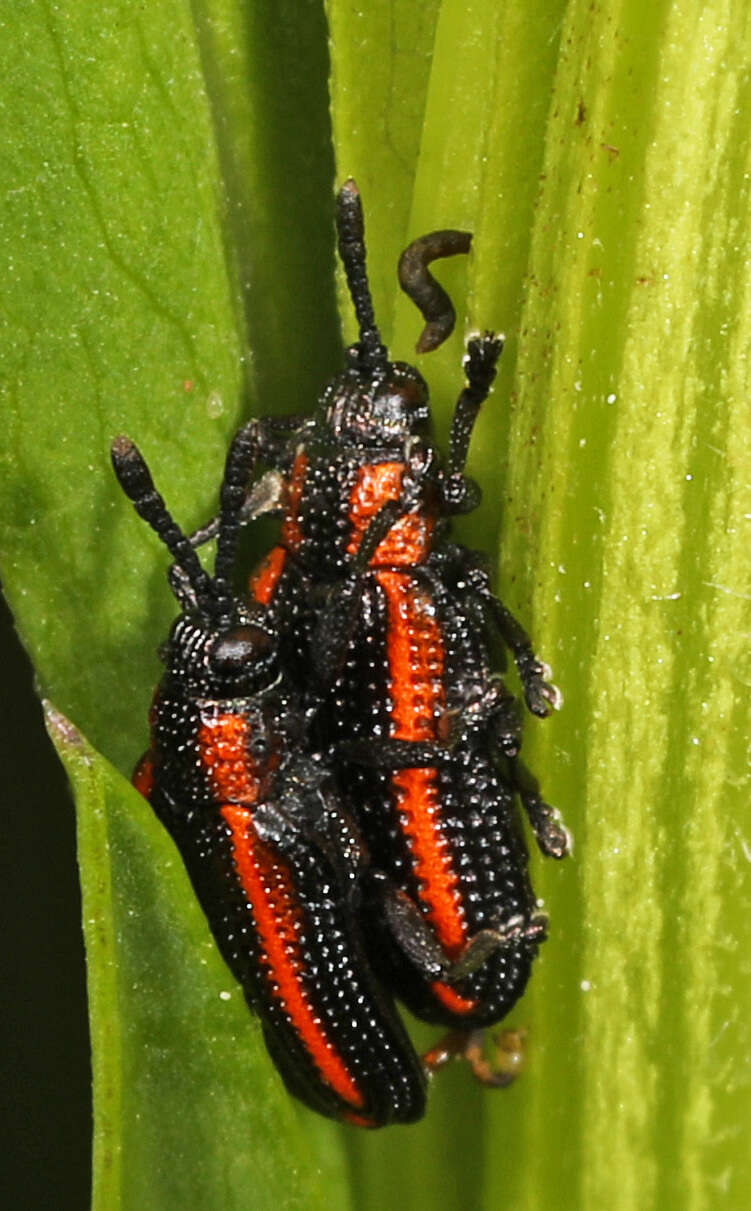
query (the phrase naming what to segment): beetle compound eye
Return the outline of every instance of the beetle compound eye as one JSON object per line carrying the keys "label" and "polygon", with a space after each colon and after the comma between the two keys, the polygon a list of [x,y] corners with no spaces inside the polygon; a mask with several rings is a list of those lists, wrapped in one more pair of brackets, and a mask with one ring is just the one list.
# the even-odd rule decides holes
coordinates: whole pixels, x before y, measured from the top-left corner
{"label": "beetle compound eye", "polygon": [[275,646],[274,641],[267,631],[259,627],[251,625],[243,625],[226,632],[217,640],[212,653],[212,663],[222,671],[231,672],[240,672],[246,669],[251,670],[258,662],[263,661],[273,654]]}
{"label": "beetle compound eye", "polygon": [[405,364],[395,363],[393,367],[393,373],[379,389],[374,402],[373,410],[375,419],[389,419],[407,434],[412,434],[430,423],[429,394],[426,382],[418,372]]}

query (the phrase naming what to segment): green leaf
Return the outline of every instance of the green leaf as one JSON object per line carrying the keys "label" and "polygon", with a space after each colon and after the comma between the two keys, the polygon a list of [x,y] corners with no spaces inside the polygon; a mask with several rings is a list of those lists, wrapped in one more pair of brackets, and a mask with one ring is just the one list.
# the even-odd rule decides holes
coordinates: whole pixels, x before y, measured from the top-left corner
{"label": "green leaf", "polygon": [[[510,488],[538,557],[535,592],[540,638],[567,690],[567,706],[557,727],[557,788],[575,804],[570,819],[579,840],[578,888],[563,889],[562,922],[570,914],[566,951],[551,950],[553,996],[536,984],[537,1026],[548,1042],[537,1105],[530,1112],[525,1143],[540,1159],[518,1205],[539,1208],[555,1180],[570,1183],[575,1206],[704,1207],[716,1202],[742,1207],[748,1183],[748,1158],[735,1124],[748,1120],[751,1089],[740,1073],[749,1049],[749,969],[739,955],[751,890],[740,808],[748,799],[749,446],[749,266],[742,235],[748,216],[748,14],[713,4],[643,6],[635,3],[592,11],[583,4],[568,11],[551,110],[521,333],[518,396],[526,430],[517,429],[509,456]],[[518,531],[505,551],[504,568],[518,567],[523,552]],[[562,1017],[579,1045],[554,1055]],[[568,1142],[563,1160],[549,1154],[550,1137]]]}

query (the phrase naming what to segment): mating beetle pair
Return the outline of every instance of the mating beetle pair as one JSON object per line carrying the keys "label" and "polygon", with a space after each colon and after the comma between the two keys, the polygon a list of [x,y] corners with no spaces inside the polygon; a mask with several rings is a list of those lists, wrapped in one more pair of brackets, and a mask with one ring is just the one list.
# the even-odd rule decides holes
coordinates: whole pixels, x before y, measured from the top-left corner
{"label": "mating beetle pair", "polygon": [[[166,645],[167,670],[152,712],[152,749],[135,778],[176,840],[222,953],[261,1018],[268,1047],[290,1091],[324,1114],[369,1126],[413,1121],[424,1112],[425,1075],[392,1005],[394,995],[420,1017],[466,1031],[499,1021],[521,995],[546,924],[536,907],[513,805],[518,793],[544,852],[560,858],[568,851],[567,833],[519,763],[520,730],[516,701],[490,668],[495,630],[516,659],[528,708],[543,716],[557,700],[523,630],[494,596],[476,555],[449,541],[446,519],[475,506],[478,491],[463,472],[473,421],[492,384],[502,342],[489,335],[471,340],[445,467],[430,438],[427,385],[414,367],[390,361],[377,330],[367,280],[360,199],[351,181],[338,197],[339,248],[361,330],[343,373],[328,385],[313,416],[250,422],[235,438],[227,460],[219,519],[187,539],[172,521],[133,443],[121,438],[113,446],[114,467],[126,492],[173,553],[172,584],[183,610]],[[429,321],[420,347],[434,347],[451,329],[450,305],[427,271],[428,260],[469,248],[466,233],[441,232],[415,242],[401,259],[400,278]],[[247,602],[229,588],[239,527],[260,511],[282,512],[281,538],[252,579]],[[217,536],[215,576],[203,572],[194,547]],[[248,487],[259,460],[272,470]]]}

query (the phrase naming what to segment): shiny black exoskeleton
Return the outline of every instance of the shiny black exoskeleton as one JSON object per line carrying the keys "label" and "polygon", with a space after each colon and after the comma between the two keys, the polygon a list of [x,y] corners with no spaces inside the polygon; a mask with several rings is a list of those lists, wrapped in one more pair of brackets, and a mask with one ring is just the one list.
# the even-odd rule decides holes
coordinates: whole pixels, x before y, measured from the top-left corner
{"label": "shiny black exoskeleton", "polygon": [[371,880],[369,893],[382,909],[371,914],[377,939],[370,948],[379,971],[414,1014],[428,1021],[469,1029],[499,1022],[523,993],[546,925],[529,880],[527,850],[517,817],[516,796],[520,791],[549,853],[560,838],[560,826],[518,764],[519,721],[517,704],[491,669],[486,633],[456,567],[434,555],[417,571],[374,568],[365,575],[357,627],[332,694],[341,705],[335,715],[340,752],[345,755],[339,784],[358,806],[358,823],[371,849],[373,867],[390,877]]}
{"label": "shiny black exoskeleton", "polygon": [[239,602],[230,588],[240,510],[256,449],[253,428],[240,431],[229,452],[222,491],[215,576],[205,574],[191,545],[170,516],[135,445],[122,437],[112,447],[114,469],[127,494],[176,559],[170,580],[182,609],[162,653],[167,667],[153,704],[151,746],[133,778],[175,840],[220,950],[260,1020],[268,1049],[289,1091],[322,1114],[368,1128],[420,1119],[425,1108],[425,1074],[384,987],[375,977],[366,951],[361,925],[361,887],[368,863],[328,764],[310,745],[310,727],[318,703],[292,683],[280,659],[275,623],[268,609]]}

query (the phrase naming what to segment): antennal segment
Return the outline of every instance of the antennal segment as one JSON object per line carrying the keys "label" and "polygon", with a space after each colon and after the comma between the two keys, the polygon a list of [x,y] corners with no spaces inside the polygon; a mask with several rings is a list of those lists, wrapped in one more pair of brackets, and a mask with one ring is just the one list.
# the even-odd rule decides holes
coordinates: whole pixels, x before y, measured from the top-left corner
{"label": "antennal segment", "polygon": [[214,587],[221,604],[226,608],[231,601],[231,578],[244,505],[247,499],[247,488],[252,469],[257,459],[260,444],[259,423],[254,419],[238,431],[232,441],[227,457],[221,491],[220,511],[215,566]]}
{"label": "antennal segment", "polygon": [[175,522],[156,488],[144,458],[133,441],[125,436],[120,436],[112,443],[111,455],[114,471],[126,495],[130,498],[138,513],[152,528],[167,547],[177,564],[184,573],[197,598],[205,601],[212,597],[212,584],[188,539]]}
{"label": "antennal segment", "polygon": [[413,241],[401,255],[398,267],[398,277],[401,288],[412,300],[421,312],[427,323],[416,345],[416,352],[425,353],[434,350],[447,339],[453,330],[456,319],[455,309],[447,293],[426,268],[431,261],[441,258],[469,252],[472,238],[471,233],[450,229],[430,233]]}
{"label": "antennal segment", "polygon": [[340,188],[337,198],[337,223],[338,251],[344,267],[348,286],[357,317],[364,360],[370,365],[383,364],[387,361],[387,351],[382,342],[376,322],[373,304],[367,275],[363,212],[357,184],[350,177]]}

